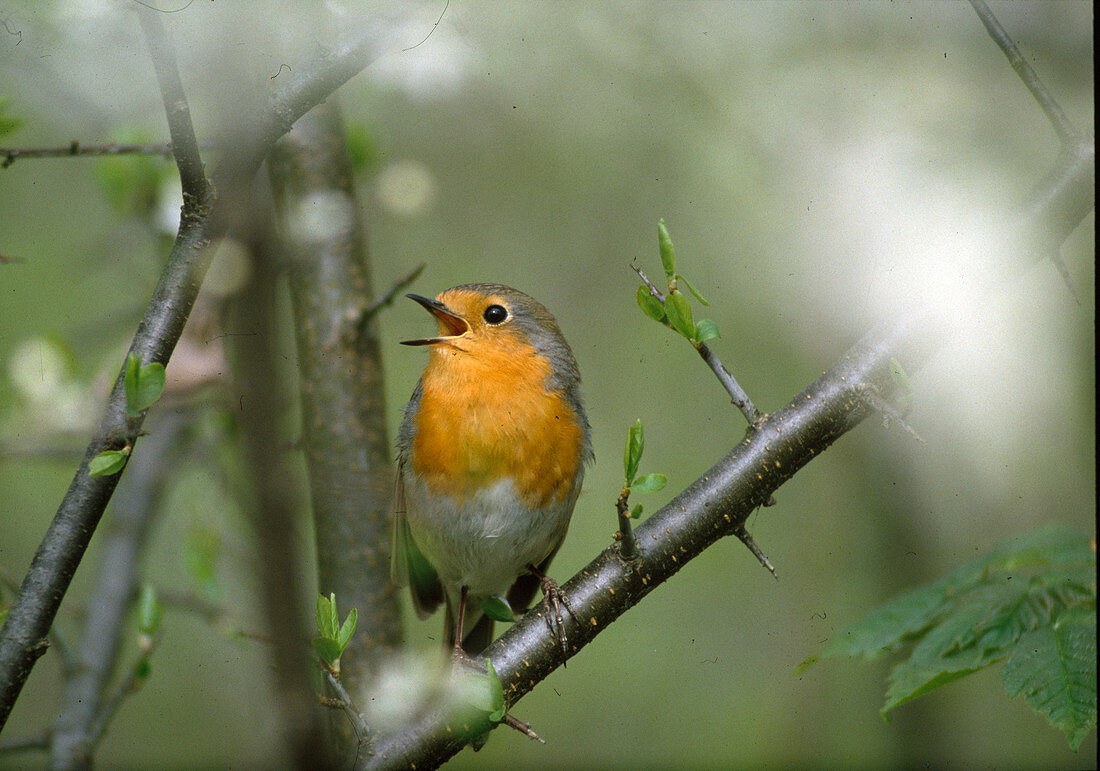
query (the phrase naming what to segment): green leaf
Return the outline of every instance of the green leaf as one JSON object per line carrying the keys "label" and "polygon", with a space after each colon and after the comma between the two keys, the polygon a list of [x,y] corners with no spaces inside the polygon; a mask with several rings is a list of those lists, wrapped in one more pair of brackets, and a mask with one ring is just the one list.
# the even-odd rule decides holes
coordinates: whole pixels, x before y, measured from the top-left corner
{"label": "green leaf", "polygon": [[109,450],[98,453],[89,463],[89,474],[94,477],[105,476],[115,474],[121,471],[126,465],[129,453],[124,451]]}
{"label": "green leaf", "polygon": [[1033,708],[1045,716],[1052,725],[1065,733],[1072,749],[1076,752],[1084,739],[1097,725],[1097,662],[1095,606],[1090,610],[1082,607],[1072,608],[1061,615],[1053,625],[1034,630],[1025,635],[1002,670],[1002,682],[1010,696],[1024,695]]}
{"label": "green leaf", "polygon": [[661,323],[667,323],[667,319],[664,307],[660,300],[651,293],[647,286],[639,285],[637,293],[637,301],[639,306],[646,315],[655,320]]}
{"label": "green leaf", "polygon": [[318,655],[327,665],[332,666],[340,657],[342,653],[342,649],[337,641],[328,637],[318,636],[311,640],[314,649]]}
{"label": "green leaf", "polygon": [[196,524],[188,529],[182,556],[186,570],[207,597],[216,601],[222,597],[222,588],[218,579],[217,567],[222,541],[221,533],[212,527]]}
{"label": "green leaf", "polygon": [[153,584],[146,582],[141,585],[138,602],[138,624],[140,632],[147,635],[153,635],[158,629],[163,617],[163,607],[159,601]]}
{"label": "green leaf", "polygon": [[639,418],[629,429],[624,458],[625,486],[632,484],[637,473],[638,466],[644,450],[644,431],[642,423]]}
{"label": "green leaf", "polygon": [[349,123],[345,130],[347,150],[352,167],[359,172],[367,169],[374,164],[378,156],[378,151],[375,140],[369,129],[362,123]]}
{"label": "green leaf", "polygon": [[664,488],[667,483],[667,476],[657,473],[651,473],[642,476],[634,481],[629,487],[629,491],[641,494],[659,491]]}
{"label": "green leaf", "polygon": [[136,354],[131,353],[127,357],[124,368],[124,389],[127,403],[126,410],[128,415],[135,417],[141,413],[135,408],[140,382],[141,360]]}
{"label": "green leaf", "polygon": [[679,282],[684,283],[687,287],[692,295],[704,306],[709,307],[710,303],[699,293],[686,277],[678,273],[675,278]]}
{"label": "green leaf", "polygon": [[638,519],[641,515],[643,511],[643,507],[642,504],[637,504],[630,510],[629,516],[633,519]]}
{"label": "green leaf", "polygon": [[151,673],[151,665],[149,659],[143,656],[138,661],[134,668],[134,676],[139,681],[143,681],[148,678]]}
{"label": "green leaf", "polygon": [[510,623],[515,621],[515,614],[508,601],[505,597],[497,595],[491,597],[479,598],[480,605],[485,615],[496,621],[500,621]]}
{"label": "green leaf", "polygon": [[[121,213],[148,219],[153,216],[161,197],[162,188],[174,170],[173,165],[161,157],[146,154],[101,156],[94,161],[93,174],[98,185],[112,206]],[[152,144],[159,141],[153,133],[142,128],[131,128],[112,133],[111,141],[116,144]]]}
{"label": "green leaf", "polygon": [[10,98],[0,96],[0,136],[12,133],[20,128],[23,124],[23,120],[18,117],[4,114],[10,102]]}
{"label": "green leaf", "polygon": [[829,642],[822,651],[821,658],[843,655],[855,656],[861,655],[867,660],[871,660],[922,634],[936,621],[943,618],[967,591],[980,585],[983,576],[988,576],[991,570],[1017,570],[1028,565],[1047,565],[1065,570],[1078,569],[1095,570],[1095,553],[1091,551],[1087,537],[1059,525],[1050,525],[1042,530],[1008,539],[977,560],[963,565],[934,583],[911,591],[875,610],[845,629]]}
{"label": "green leaf", "polygon": [[676,271],[675,254],[673,244],[670,235],[663,219],[660,219],[658,225],[659,253],[666,278],[670,283],[674,278]]}
{"label": "green leaf", "polygon": [[316,620],[317,628],[321,636],[327,639],[336,640],[338,628],[338,624],[334,593],[327,598],[319,594],[316,604]]}
{"label": "green leaf", "polygon": [[159,399],[165,385],[165,369],[162,364],[155,362],[145,365],[141,365],[139,357],[135,354],[130,354],[126,361],[124,377],[124,385],[127,403],[126,412],[132,417],[137,417]]}
{"label": "green leaf", "polygon": [[496,723],[500,722],[503,718],[506,712],[502,683],[498,675],[495,670],[491,659],[487,659],[488,680],[491,711],[489,717],[490,721]]}
{"label": "green leaf", "polygon": [[695,330],[690,303],[686,296],[678,290],[674,290],[666,296],[665,307],[669,322],[673,329],[689,340],[693,339]]}
{"label": "green leaf", "polygon": [[716,323],[709,319],[705,319],[699,321],[696,325],[694,339],[698,342],[705,342],[710,339],[719,338],[720,334],[718,329]]}
{"label": "green leaf", "polygon": [[340,628],[337,638],[342,653],[351,639],[357,626],[358,612],[356,608],[352,608]]}

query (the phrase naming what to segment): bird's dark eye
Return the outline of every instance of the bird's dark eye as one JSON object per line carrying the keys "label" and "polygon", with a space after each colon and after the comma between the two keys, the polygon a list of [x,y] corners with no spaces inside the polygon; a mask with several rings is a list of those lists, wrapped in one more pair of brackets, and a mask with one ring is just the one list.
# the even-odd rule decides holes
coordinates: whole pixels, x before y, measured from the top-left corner
{"label": "bird's dark eye", "polygon": [[494,304],[487,307],[483,313],[483,317],[486,322],[491,325],[497,325],[505,321],[508,316],[508,312],[506,308],[498,304]]}

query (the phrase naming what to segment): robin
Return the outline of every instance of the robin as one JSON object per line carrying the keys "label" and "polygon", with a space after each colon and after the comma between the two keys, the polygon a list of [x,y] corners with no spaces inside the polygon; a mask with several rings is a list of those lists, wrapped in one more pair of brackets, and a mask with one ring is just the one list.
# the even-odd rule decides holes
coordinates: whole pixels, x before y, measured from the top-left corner
{"label": "robin", "polygon": [[407,294],[437,319],[439,335],[402,344],[429,347],[429,361],[406,407],[397,442],[398,467],[392,566],[395,583],[410,585],[414,605],[421,619],[445,604],[444,643],[458,657],[478,655],[492,640],[493,620],[482,609],[488,602],[511,611],[526,609],[541,585],[548,624],[565,649],[561,607],[565,601],[545,572],[564,539],[582,483],[585,465],[592,457],[589,426],[581,403],[577,363],[552,314],[530,296],[500,284],[466,284],[444,291],[435,299]]}

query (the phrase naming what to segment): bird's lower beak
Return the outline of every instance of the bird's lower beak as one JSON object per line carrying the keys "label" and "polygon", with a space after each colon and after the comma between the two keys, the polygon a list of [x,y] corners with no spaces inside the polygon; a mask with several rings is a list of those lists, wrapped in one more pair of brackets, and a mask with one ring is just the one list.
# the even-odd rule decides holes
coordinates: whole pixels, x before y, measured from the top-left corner
{"label": "bird's lower beak", "polygon": [[449,341],[464,334],[469,331],[469,324],[459,315],[449,309],[439,301],[411,293],[406,296],[420,304],[439,321],[441,334],[436,337],[404,341],[400,344],[413,346],[428,345]]}

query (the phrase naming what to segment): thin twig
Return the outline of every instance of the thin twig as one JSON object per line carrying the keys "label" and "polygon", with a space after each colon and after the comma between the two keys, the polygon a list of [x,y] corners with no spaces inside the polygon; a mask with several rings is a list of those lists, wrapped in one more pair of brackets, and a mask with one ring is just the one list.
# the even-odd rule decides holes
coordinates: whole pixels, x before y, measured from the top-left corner
{"label": "thin twig", "polygon": [[66,146],[35,148],[0,148],[0,155],[3,159],[0,163],[0,168],[10,167],[18,159],[117,155],[160,155],[168,157],[172,156],[172,145],[168,143],[156,144],[116,144],[84,145],[75,140]]}
{"label": "thin twig", "polygon": [[201,158],[201,153],[192,123],[189,106],[174,53],[158,13],[143,11],[138,16],[149,47],[165,109],[175,158],[180,175],[181,185],[185,197],[189,195],[202,201],[207,197],[209,185]]}
{"label": "thin twig", "polygon": [[140,689],[144,683],[148,673],[141,672],[141,668],[148,665],[148,660],[160,642],[160,634],[148,639],[141,654],[127,676],[112,695],[106,699],[94,722],[92,723],[89,735],[89,754],[103,737],[105,730],[126,698]]}
{"label": "thin twig", "polygon": [[337,695],[334,703],[327,706],[334,706],[343,710],[355,731],[360,748],[366,743],[371,735],[371,730],[349,694],[340,680],[329,667],[325,665],[322,661],[318,660],[318,664],[325,677],[327,683]]}
{"label": "thin twig", "polygon": [[[739,385],[736,380],[709,346],[704,342],[691,340],[690,342],[715,375],[730,397],[732,402],[742,413],[751,426],[755,427],[759,425],[763,417],[746,393]],[[631,267],[638,275],[648,289],[651,295],[663,305],[665,304],[665,296],[636,264],[632,262]]]}
{"label": "thin twig", "polygon": [[1063,144],[1068,144],[1079,135],[1076,129],[1060,106],[1039,78],[1037,74],[1020,52],[1017,47],[984,0],[969,0],[972,6],[990,35],[1003,52],[1013,68],[1047,116]]}
{"label": "thin twig", "polygon": [[426,267],[426,263],[421,263],[407,274],[396,280],[384,294],[369,304],[363,311],[358,325],[360,329],[368,323],[378,311],[391,304],[404,289],[417,279]]}
{"label": "thin twig", "polygon": [[0,743],[0,756],[30,751],[40,751],[48,749],[50,740],[48,732],[41,734],[21,737],[17,737]]}

